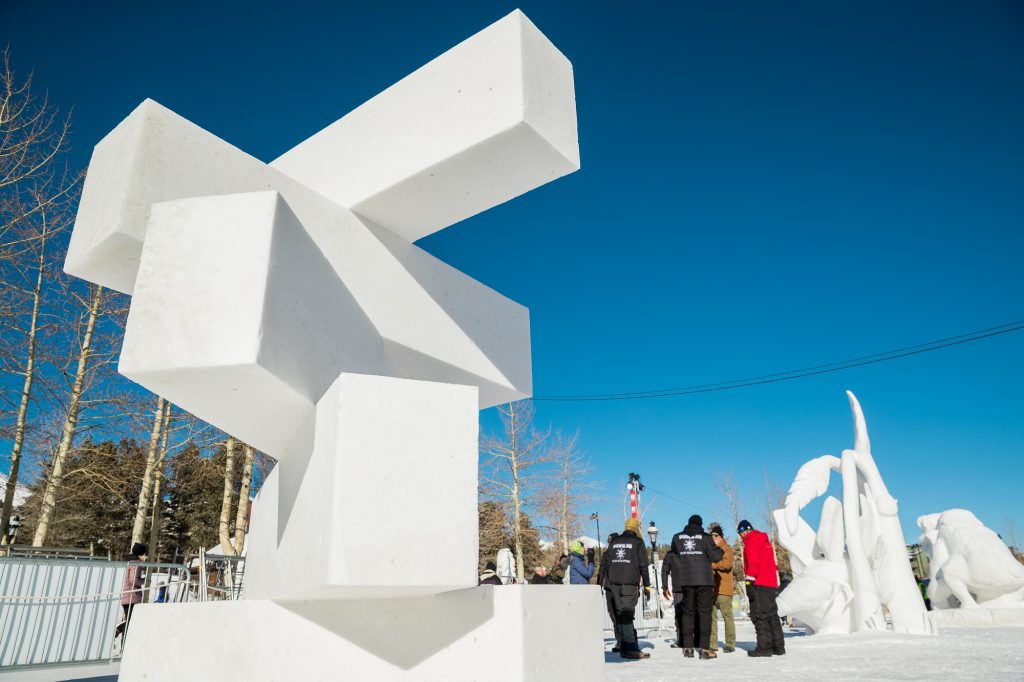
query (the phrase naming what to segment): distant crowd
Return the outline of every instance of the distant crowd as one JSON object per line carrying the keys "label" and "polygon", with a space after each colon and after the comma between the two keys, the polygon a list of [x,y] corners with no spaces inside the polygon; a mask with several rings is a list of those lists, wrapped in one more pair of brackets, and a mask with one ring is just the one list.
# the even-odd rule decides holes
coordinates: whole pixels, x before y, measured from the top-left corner
{"label": "distant crowd", "polygon": [[[689,658],[713,659],[718,657],[718,613],[722,614],[725,636],[722,651],[729,654],[736,650],[736,635],[732,603],[735,585],[733,577],[734,555],[721,527],[714,523],[705,531],[700,515],[692,515],[683,530],[674,535],[661,566],[663,597],[673,603],[677,638],[672,645]],[[569,584],[589,584],[596,571],[614,628],[615,644],[612,651],[627,659],[644,659],[651,655],[640,649],[634,622],[641,595],[651,598],[651,575],[647,548],[641,536],[639,520],[627,519],[623,532],[607,536],[607,549],[595,566],[595,548],[586,548],[579,539],[570,545],[568,554],[563,556],[550,568],[536,567],[529,582],[533,584],[564,583],[567,573]],[[747,655],[756,657],[778,656],[786,654],[782,626],[776,603],[780,579],[775,553],[767,534],[754,528],[748,520],[738,523],[737,531],[743,543],[743,570],[751,620],[755,628],[757,644]],[[502,584],[493,562],[489,562],[480,577],[480,584]]]}

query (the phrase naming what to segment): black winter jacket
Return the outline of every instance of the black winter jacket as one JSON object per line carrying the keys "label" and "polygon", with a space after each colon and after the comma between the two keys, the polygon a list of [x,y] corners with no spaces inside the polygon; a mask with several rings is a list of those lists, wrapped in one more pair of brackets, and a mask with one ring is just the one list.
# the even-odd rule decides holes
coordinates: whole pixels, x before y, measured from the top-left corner
{"label": "black winter jacket", "polygon": [[[608,576],[610,553],[610,544],[602,554],[599,566],[597,583],[603,587],[608,583]],[[613,542],[617,535],[613,535],[610,542]]]}
{"label": "black winter jacket", "polygon": [[630,585],[637,585],[642,581],[645,587],[650,587],[649,560],[646,545],[642,539],[631,531],[625,531],[613,539],[607,551],[608,561],[607,579],[605,584]]}
{"label": "black winter jacket", "polygon": [[724,551],[715,545],[713,538],[697,525],[687,525],[684,530],[673,537],[670,550],[665,559],[662,569],[663,579],[671,569],[673,590],[679,592],[683,586],[714,585],[714,580],[711,564],[722,559]]}

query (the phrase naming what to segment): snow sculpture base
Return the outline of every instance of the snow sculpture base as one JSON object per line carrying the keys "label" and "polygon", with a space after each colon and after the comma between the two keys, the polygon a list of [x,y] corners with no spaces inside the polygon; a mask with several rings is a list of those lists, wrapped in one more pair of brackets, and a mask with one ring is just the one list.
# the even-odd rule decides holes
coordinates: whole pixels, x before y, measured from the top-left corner
{"label": "snow sculpture base", "polygon": [[938,626],[971,627],[977,628],[1011,626],[1024,627],[1024,608],[962,608],[958,609],[933,609],[929,614],[931,621]]}
{"label": "snow sculpture base", "polygon": [[122,682],[178,682],[182,680],[272,680],[289,681],[343,679],[360,680],[469,680],[514,681],[564,679],[604,680],[602,622],[603,604],[598,587],[553,585],[512,587],[481,586],[428,597],[364,601],[275,602],[267,600],[143,605],[135,609],[119,677]]}

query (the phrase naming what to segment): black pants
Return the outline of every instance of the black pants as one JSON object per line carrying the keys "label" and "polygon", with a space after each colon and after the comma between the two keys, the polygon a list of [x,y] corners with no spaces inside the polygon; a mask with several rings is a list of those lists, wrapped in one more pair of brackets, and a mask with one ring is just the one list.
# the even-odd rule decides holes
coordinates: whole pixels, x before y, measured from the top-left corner
{"label": "black pants", "polygon": [[134,604],[122,604],[122,608],[124,613],[124,620],[119,624],[117,626],[115,630],[115,637],[121,636],[126,632],[130,619]]}
{"label": "black pants", "polygon": [[615,602],[612,590],[607,587],[604,591],[607,610],[613,626],[614,635],[616,643],[616,647],[621,651],[622,647],[622,636],[620,626],[617,620]]}
{"label": "black pants", "polygon": [[702,585],[700,586],[683,586],[682,593],[681,609],[682,647],[709,649],[711,612],[714,599],[714,585]]}
{"label": "black pants", "polygon": [[640,587],[636,585],[629,585],[611,584],[605,587],[613,613],[613,622],[616,626],[621,639],[620,646],[622,652],[639,651],[639,647],[634,622],[636,606],[639,600]]}
{"label": "black pants", "polygon": [[750,604],[750,614],[755,630],[758,650],[771,651],[775,653],[781,653],[785,651],[784,637],[776,603],[777,589],[769,587],[754,585],[748,585],[748,596]]}

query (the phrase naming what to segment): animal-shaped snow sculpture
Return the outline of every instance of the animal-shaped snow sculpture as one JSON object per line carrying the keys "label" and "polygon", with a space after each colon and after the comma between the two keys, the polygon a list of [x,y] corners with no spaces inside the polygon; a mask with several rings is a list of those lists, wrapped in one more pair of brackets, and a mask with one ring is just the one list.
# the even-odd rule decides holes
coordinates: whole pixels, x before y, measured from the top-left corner
{"label": "animal-shaped snow sculpture", "polygon": [[778,597],[779,615],[791,615],[817,633],[847,633],[851,630],[853,592],[849,584],[849,571],[844,552],[845,537],[842,516],[842,504],[832,496],[825,499],[817,537],[802,518],[797,517],[799,529],[795,535],[788,534],[784,510],[777,510],[774,514],[783,544],[790,550],[790,562],[797,576]]}
{"label": "animal-shaped snow sculpture", "polygon": [[1024,566],[1013,557],[1008,548],[994,531],[986,527],[972,512],[962,509],[952,509],[944,512],[920,516],[916,523],[922,531],[920,541],[930,560],[930,580],[928,592],[934,608],[1014,607],[1024,607]]}
{"label": "animal-shaped snow sculpture", "polygon": [[[779,523],[781,544],[798,557],[793,583],[780,595],[780,612],[792,614],[814,628],[836,632],[883,630],[887,627],[883,604],[891,616],[893,629],[899,633],[935,634],[936,628],[928,616],[909,564],[896,501],[888,491],[873,457],[863,411],[853,392],[846,391],[854,418],[855,448],[842,451],[841,459],[828,454],[810,461],[799,470],[787,496],[784,508],[775,513]],[[810,529],[799,516],[800,510],[826,492],[832,471],[840,472],[843,486],[842,503],[832,498],[826,501],[818,536],[812,540]]]}

